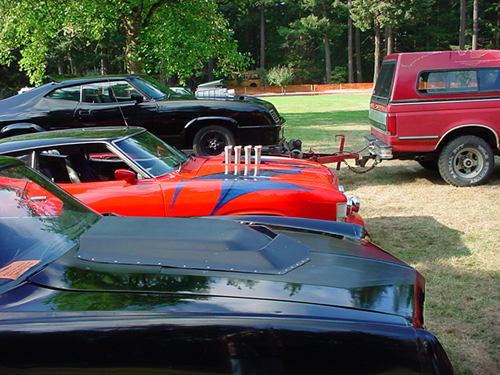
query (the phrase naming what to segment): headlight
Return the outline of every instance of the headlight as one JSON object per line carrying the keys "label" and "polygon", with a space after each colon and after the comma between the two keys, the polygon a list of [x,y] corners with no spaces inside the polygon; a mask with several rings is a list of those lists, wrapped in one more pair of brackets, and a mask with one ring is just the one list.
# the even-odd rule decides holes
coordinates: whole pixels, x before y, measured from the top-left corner
{"label": "headlight", "polygon": [[337,221],[345,221],[345,219],[347,216],[347,207],[348,203],[346,202],[338,202],[337,205],[336,217]]}

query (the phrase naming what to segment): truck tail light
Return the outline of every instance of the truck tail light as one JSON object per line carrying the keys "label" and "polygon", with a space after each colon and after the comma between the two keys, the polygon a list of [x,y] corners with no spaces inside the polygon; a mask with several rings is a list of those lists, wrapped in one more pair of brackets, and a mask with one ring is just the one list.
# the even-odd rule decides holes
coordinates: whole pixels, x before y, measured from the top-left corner
{"label": "truck tail light", "polygon": [[394,114],[387,114],[386,121],[386,130],[389,134],[394,135],[396,134],[396,115]]}

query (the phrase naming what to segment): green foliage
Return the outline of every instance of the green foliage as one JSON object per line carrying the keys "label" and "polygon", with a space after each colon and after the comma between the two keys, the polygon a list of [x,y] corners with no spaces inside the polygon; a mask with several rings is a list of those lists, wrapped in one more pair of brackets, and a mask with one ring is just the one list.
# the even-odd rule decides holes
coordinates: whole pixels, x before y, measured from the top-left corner
{"label": "green foliage", "polygon": [[[0,64],[16,66],[28,74],[32,84],[40,83],[46,75],[62,75],[83,76],[90,72],[106,74],[142,71],[176,83],[206,79],[209,71],[222,77],[231,71],[254,70],[260,66],[261,28],[261,15],[265,16],[265,64],[267,69],[277,65],[294,67],[297,83],[324,83],[327,70],[333,71],[332,81],[338,82],[343,78],[341,68],[347,68],[347,21],[350,14],[355,24],[360,30],[359,55],[364,77],[370,76],[373,65],[374,26],[376,21],[385,41],[384,26],[390,26],[394,31],[394,52],[454,49],[458,44],[459,2],[455,0],[304,0],[291,1],[271,0],[113,0],[100,1],[78,0],[69,2],[61,0],[1,0],[0,5]],[[479,10],[479,48],[500,49],[500,6],[497,0],[481,0]],[[471,45],[472,1],[467,1],[468,29],[466,45]],[[1,87],[12,86],[2,78]],[[331,52],[327,53],[325,41],[329,42]]]}
{"label": "green foliage", "polygon": [[386,26],[397,27],[403,25],[414,24],[425,17],[436,1],[434,0],[352,0],[350,11],[354,24],[362,30],[366,31],[372,27],[375,22],[382,27]]}
{"label": "green foliage", "polygon": [[150,24],[143,30],[137,58],[142,58],[146,72],[159,75],[171,76],[176,75],[182,80],[192,76],[200,76],[206,63],[210,59],[216,60],[217,64],[216,73],[224,74],[234,70],[243,70],[248,63],[248,57],[238,52],[236,43],[233,39],[232,31],[228,27],[227,22],[218,11],[215,2],[200,0],[192,0],[188,2],[180,2],[168,7],[164,7],[150,20]]}
{"label": "green foliage", "polygon": [[[119,70],[120,59],[113,56],[122,56],[121,64],[129,71],[140,72],[144,66],[147,72],[184,78],[199,74],[211,58],[220,72],[243,68],[248,62],[248,58],[237,51],[237,46],[227,22],[218,10],[216,0],[189,0],[180,2],[173,0],[112,0],[101,2],[82,0],[67,2],[60,0],[22,0],[17,2],[6,0],[0,3],[0,64],[9,64],[13,59],[12,51],[20,50],[22,57],[18,64],[29,76],[32,83],[40,83],[45,76],[48,63],[58,65],[58,73],[65,73],[69,69],[71,73],[84,75],[87,71],[102,68],[105,58],[114,71]],[[82,67],[81,61],[87,62]]]}
{"label": "green foliage", "polygon": [[291,83],[295,76],[294,69],[290,67],[282,66],[276,66],[268,71],[267,75],[267,79],[270,84],[280,86],[285,93],[285,86]]}

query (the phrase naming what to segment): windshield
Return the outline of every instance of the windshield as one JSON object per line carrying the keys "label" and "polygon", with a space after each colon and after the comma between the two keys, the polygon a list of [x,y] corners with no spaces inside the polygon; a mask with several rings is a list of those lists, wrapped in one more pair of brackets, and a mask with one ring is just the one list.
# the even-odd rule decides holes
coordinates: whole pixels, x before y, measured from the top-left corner
{"label": "windshield", "polygon": [[76,245],[81,234],[102,217],[88,208],[33,171],[29,167],[22,165],[16,165],[11,167],[0,170],[0,237],[1,241],[0,260],[0,287],[16,280],[31,270],[30,273],[59,257]]}
{"label": "windshield", "polygon": [[189,159],[187,155],[173,147],[165,143],[153,135],[147,132],[143,132],[126,139],[114,143],[115,145],[123,151],[129,158],[133,160],[152,176],[156,177],[168,174],[177,169]]}
{"label": "windshield", "polygon": [[168,98],[171,95],[175,94],[175,92],[166,86],[155,80],[149,77],[141,77],[133,80],[134,84],[144,93],[151,98],[156,100],[160,100]]}

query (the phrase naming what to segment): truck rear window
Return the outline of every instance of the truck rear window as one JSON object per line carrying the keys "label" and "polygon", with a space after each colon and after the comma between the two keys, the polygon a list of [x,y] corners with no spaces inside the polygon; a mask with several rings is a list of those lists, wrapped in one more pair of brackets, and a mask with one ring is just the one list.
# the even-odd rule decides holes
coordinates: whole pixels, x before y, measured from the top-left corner
{"label": "truck rear window", "polygon": [[394,75],[395,70],[396,62],[395,60],[390,60],[382,63],[377,81],[374,90],[373,95],[373,99],[377,99],[383,102],[387,102],[389,97],[391,87]]}
{"label": "truck rear window", "polygon": [[500,68],[492,69],[459,70],[435,71],[427,71],[421,72],[418,81],[418,90],[420,93],[433,94],[443,94],[469,92],[479,92],[500,91]]}

